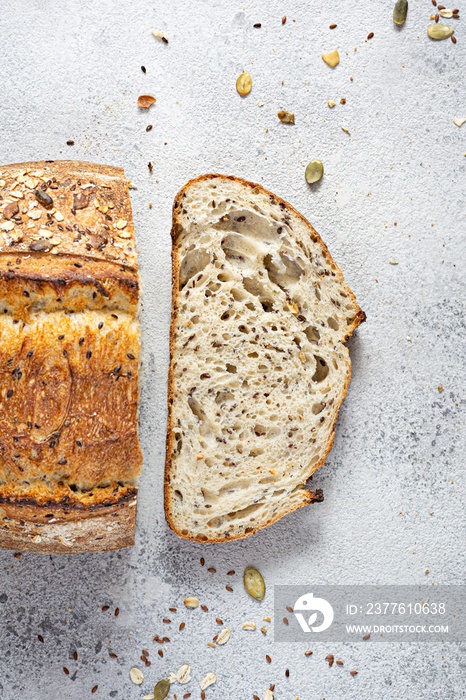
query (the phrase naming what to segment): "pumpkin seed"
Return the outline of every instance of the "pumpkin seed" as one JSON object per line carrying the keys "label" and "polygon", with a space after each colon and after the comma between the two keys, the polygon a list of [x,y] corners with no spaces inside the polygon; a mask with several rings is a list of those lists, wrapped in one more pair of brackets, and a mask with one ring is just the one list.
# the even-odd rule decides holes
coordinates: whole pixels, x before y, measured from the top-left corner
{"label": "pumpkin seed", "polygon": [[295,124],[295,116],[294,114],[284,110],[280,110],[277,114],[278,117],[281,122],[287,124]]}
{"label": "pumpkin seed", "polygon": [[427,32],[428,36],[432,39],[437,40],[443,40],[453,35],[454,30],[446,25],[440,24],[434,24],[428,26]]}
{"label": "pumpkin seed", "polygon": [[266,591],[266,587],[264,579],[258,570],[251,566],[247,566],[244,572],[243,579],[245,589],[250,596],[260,601],[264,598]]}
{"label": "pumpkin seed", "polygon": [[323,59],[325,63],[331,67],[336,67],[340,62],[340,58],[338,50],[334,50],[334,51],[322,55],[322,59]]}
{"label": "pumpkin seed", "polygon": [[244,70],[238,77],[236,81],[236,88],[238,93],[242,96],[246,96],[251,92],[252,86],[252,79],[250,73]]}
{"label": "pumpkin seed", "polygon": [[41,190],[35,190],[34,195],[35,193],[36,200],[43,206],[47,209],[51,209],[53,205],[53,201],[52,197],[45,192]]}
{"label": "pumpkin seed", "polygon": [[322,162],[319,160],[313,160],[307,165],[305,172],[305,178],[308,184],[312,184],[320,181],[323,176],[324,172],[324,168]]}
{"label": "pumpkin seed", "polygon": [[394,6],[393,15],[393,20],[396,25],[401,26],[405,23],[407,15],[408,7],[408,0],[398,0]]}
{"label": "pumpkin seed", "polygon": [[151,95],[140,95],[137,100],[137,104],[139,108],[144,109],[148,109],[156,102],[156,98]]}
{"label": "pumpkin seed", "polygon": [[170,688],[170,679],[162,679],[155,685],[153,694],[154,700],[165,700],[169,694]]}

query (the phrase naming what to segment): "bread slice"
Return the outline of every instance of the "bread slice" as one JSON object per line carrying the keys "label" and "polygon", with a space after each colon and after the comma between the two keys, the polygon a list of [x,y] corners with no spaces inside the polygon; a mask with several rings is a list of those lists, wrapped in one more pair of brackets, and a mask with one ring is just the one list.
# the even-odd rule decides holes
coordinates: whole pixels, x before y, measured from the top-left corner
{"label": "bread slice", "polygon": [[219,542],[248,536],[312,501],[323,499],[321,493],[305,490],[306,481],[324,462],[332,446],[338,412],[349,385],[352,365],[344,343],[365,317],[323,241],[306,219],[290,205],[256,184],[235,177],[212,174],[196,178],[185,185],[175,199],[173,214],[173,292],[165,494],[166,517],[170,526],[180,537],[205,542]]}
{"label": "bread slice", "polygon": [[80,162],[46,162],[0,166],[0,547],[26,551],[71,553],[115,549],[134,544],[137,486],[142,460],[137,431],[139,337],[138,312],[139,283],[134,230],[127,182],[122,169]]}

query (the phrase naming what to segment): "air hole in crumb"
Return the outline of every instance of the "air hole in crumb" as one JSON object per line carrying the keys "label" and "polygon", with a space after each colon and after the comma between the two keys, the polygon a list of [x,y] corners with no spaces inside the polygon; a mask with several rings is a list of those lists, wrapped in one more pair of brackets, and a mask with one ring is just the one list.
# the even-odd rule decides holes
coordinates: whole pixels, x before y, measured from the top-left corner
{"label": "air hole in crumb", "polygon": [[322,411],[325,407],[326,404],[322,402],[318,402],[318,403],[313,404],[312,409],[312,413],[315,415],[317,415],[322,412]]}
{"label": "air hole in crumb", "polygon": [[328,326],[334,330],[337,331],[339,330],[339,325],[337,321],[333,317],[329,317],[327,320]]}
{"label": "air hole in crumb", "polygon": [[175,490],[174,493],[175,497],[181,502],[183,502],[183,495],[180,490]]}
{"label": "air hole in crumb", "polygon": [[316,344],[319,342],[320,338],[320,334],[317,328],[313,326],[308,326],[304,331],[305,334],[309,342]]}
{"label": "air hole in crumb", "polygon": [[254,432],[256,436],[262,436],[266,434],[266,429],[263,425],[257,424],[254,427]]}
{"label": "air hole in crumb", "polygon": [[316,363],[316,369],[314,374],[312,380],[316,382],[321,382],[327,377],[329,372],[329,368],[326,362],[322,357],[318,356],[314,356]]}
{"label": "air hole in crumb", "polygon": [[237,371],[237,367],[234,365],[228,363],[227,362],[226,367],[227,372],[235,374]]}

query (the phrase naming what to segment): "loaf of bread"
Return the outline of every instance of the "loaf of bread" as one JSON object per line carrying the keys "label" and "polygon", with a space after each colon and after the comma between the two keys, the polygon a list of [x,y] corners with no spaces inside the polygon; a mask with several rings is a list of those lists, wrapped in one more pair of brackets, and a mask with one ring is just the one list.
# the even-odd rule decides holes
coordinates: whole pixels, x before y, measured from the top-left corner
{"label": "loaf of bread", "polygon": [[134,230],[127,182],[121,169],[88,163],[49,161],[0,166],[0,547],[26,551],[71,553],[117,549],[134,544],[137,486],[142,460],[137,431],[139,342],[138,309],[139,285]]}
{"label": "loaf of bread", "polygon": [[289,204],[257,185],[232,176],[206,175],[186,183],[175,199],[173,215],[173,294],[168,407],[169,411],[165,483],[165,506],[168,523],[180,537],[205,542],[218,542],[245,537],[312,501],[322,500],[322,493],[305,489],[306,480],[323,464],[332,446],[337,415],[350,381],[351,363],[345,342],[365,317],[321,238],[305,218]]}

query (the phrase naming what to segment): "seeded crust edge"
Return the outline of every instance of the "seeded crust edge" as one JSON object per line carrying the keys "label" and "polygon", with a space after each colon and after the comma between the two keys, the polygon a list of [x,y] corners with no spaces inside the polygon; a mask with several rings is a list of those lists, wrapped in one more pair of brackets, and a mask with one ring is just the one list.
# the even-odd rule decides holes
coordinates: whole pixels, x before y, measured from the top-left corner
{"label": "seeded crust edge", "polygon": [[[125,497],[108,506],[100,506],[100,513],[90,507],[79,509],[68,505],[68,513],[66,517],[59,504],[51,504],[48,510],[59,516],[56,526],[34,520],[43,514],[44,506],[37,503],[22,504],[13,502],[0,504],[0,549],[7,549],[25,552],[48,553],[63,553],[68,554],[111,551],[133,546],[135,542],[136,516],[137,506],[131,506]],[[12,163],[0,166],[2,170],[21,167],[37,169],[51,164],[59,174],[66,175],[72,170],[73,174],[84,173],[113,178],[121,183],[126,183],[125,173],[122,167],[83,161],[53,159],[47,160]],[[129,270],[140,284],[138,269],[128,266]],[[67,538],[75,540],[71,546],[63,544]],[[32,540],[37,534],[43,539],[39,543]],[[53,535],[51,531],[59,528],[59,534]]]}
{"label": "seeded crust edge", "polygon": [[[172,299],[169,341],[170,360],[168,376],[168,387],[167,400],[168,408],[164,486],[164,502],[165,516],[170,529],[180,538],[204,544],[223,543],[247,538],[268,527],[287,515],[309,504],[323,500],[322,490],[311,491],[304,488],[302,491],[303,501],[244,534],[208,539],[182,534],[173,521],[169,498],[171,455],[173,444],[173,426],[171,404],[174,394],[173,359],[176,350],[175,343],[175,326],[177,321],[179,292],[178,287],[179,265],[176,228],[179,221],[178,206],[185,191],[195,183],[221,178],[224,181],[233,181],[257,193],[265,194],[271,198],[271,203],[284,204],[284,211],[289,210],[305,224],[313,241],[321,246],[323,255],[330,266],[344,277],[340,268],[333,259],[324,241],[307,219],[290,203],[266,189],[261,185],[237,176],[209,173],[190,179],[179,191],[174,198],[171,234],[172,242],[171,258],[172,262]],[[349,357],[349,372],[337,408],[328,441],[323,451],[322,459],[309,470],[306,481],[324,464],[334,444],[336,425],[341,406],[347,394],[352,374],[352,365]],[[342,343],[347,342],[356,330],[366,319],[366,314],[357,304],[355,295],[345,281],[345,289],[355,307],[356,315]]]}

